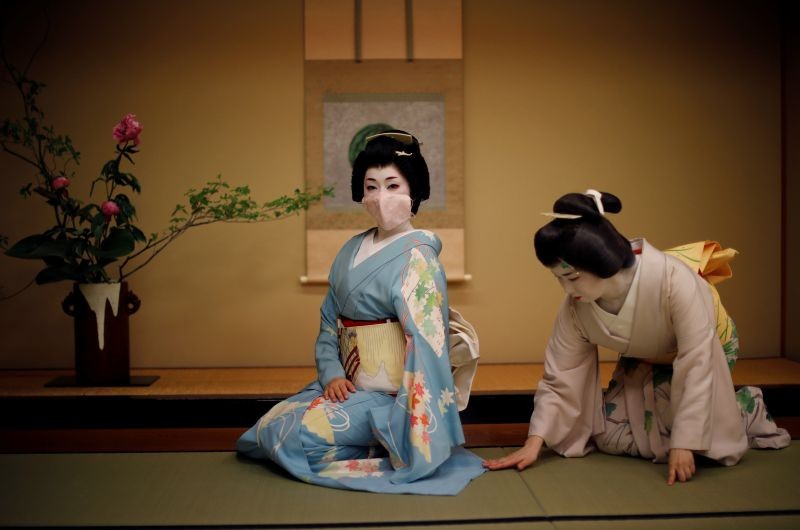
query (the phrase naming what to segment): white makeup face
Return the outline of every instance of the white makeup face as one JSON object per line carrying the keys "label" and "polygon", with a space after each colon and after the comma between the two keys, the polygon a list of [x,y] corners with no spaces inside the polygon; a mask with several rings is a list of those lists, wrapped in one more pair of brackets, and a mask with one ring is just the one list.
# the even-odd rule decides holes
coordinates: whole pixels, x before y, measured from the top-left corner
{"label": "white makeup face", "polygon": [[605,280],[589,272],[577,270],[563,261],[550,269],[568,295],[577,301],[589,303],[602,297],[605,287]]}
{"label": "white makeup face", "polygon": [[366,171],[364,181],[364,198],[384,192],[406,195],[410,195],[410,187],[406,179],[395,165],[391,165],[379,168],[370,168]]}

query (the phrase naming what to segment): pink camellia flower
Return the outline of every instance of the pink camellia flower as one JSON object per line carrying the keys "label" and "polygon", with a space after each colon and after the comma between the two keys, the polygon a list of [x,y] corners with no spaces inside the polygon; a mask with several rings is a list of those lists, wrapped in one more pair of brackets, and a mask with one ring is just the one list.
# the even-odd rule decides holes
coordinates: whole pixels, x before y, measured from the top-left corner
{"label": "pink camellia flower", "polygon": [[70,179],[64,176],[60,176],[52,180],[51,184],[54,190],[59,190],[68,187],[71,183]]}
{"label": "pink camellia flower", "polygon": [[109,218],[120,213],[120,209],[116,202],[108,200],[101,204],[101,210],[104,215]]}
{"label": "pink camellia flower", "polygon": [[139,136],[143,128],[141,124],[137,120],[135,114],[129,113],[113,128],[113,138],[120,144],[130,141],[132,141],[134,145],[138,145],[140,141]]}

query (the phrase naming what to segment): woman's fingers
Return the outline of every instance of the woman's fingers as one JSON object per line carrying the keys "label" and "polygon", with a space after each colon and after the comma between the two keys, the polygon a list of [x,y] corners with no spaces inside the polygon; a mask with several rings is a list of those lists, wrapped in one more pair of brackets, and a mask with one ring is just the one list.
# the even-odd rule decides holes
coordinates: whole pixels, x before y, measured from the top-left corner
{"label": "woman's fingers", "polygon": [[676,448],[670,449],[668,464],[668,472],[667,485],[673,485],[676,481],[685,482],[690,480],[696,471],[694,456],[691,450]]}
{"label": "woman's fingers", "polygon": [[347,395],[346,386],[343,382],[340,381],[335,384],[334,391],[336,396],[339,401],[343,401],[347,399]]}
{"label": "woman's fingers", "polygon": [[323,392],[323,397],[328,400],[334,402],[344,401],[348,399],[349,392],[355,392],[356,389],[352,382],[343,378],[339,378],[331,381]]}
{"label": "woman's fingers", "polygon": [[513,454],[508,456],[500,459],[490,460],[484,461],[484,467],[493,470],[502,469],[514,466],[517,462]]}
{"label": "woman's fingers", "polygon": [[519,470],[522,470],[528,467],[535,462],[537,456],[526,454],[528,453],[522,450],[518,450],[510,455],[499,459],[486,460],[483,465],[488,469],[495,470],[515,467]]}
{"label": "woman's fingers", "polygon": [[685,466],[675,465],[670,465],[668,474],[667,485],[673,485],[676,481],[683,482],[690,481],[696,471],[694,464]]}

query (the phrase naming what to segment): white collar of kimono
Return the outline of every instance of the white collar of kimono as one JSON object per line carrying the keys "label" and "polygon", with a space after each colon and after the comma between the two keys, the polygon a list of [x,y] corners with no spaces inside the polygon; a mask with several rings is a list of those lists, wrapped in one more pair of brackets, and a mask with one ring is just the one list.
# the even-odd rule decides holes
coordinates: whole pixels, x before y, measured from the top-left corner
{"label": "white collar of kimono", "polygon": [[596,301],[591,301],[591,306],[598,318],[606,327],[611,334],[619,338],[626,340],[630,340],[639,287],[641,266],[639,255],[635,256],[637,269],[628,292],[625,300],[619,312],[615,315],[604,310],[598,305]]}
{"label": "white collar of kimono", "polygon": [[375,231],[368,233],[363,239],[356,255],[353,261],[353,266],[356,266],[368,258],[398,239],[417,229],[413,229],[393,235],[377,243],[374,242]]}

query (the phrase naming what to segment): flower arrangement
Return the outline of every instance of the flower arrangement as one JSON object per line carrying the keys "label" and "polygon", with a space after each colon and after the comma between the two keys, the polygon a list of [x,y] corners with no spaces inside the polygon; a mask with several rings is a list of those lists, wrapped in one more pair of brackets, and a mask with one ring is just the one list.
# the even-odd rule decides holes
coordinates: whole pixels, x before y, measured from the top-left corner
{"label": "flower arrangement", "polygon": [[[219,176],[199,189],[190,189],[185,195],[187,201],[174,207],[167,230],[147,236],[134,224],[137,214],[130,197],[141,192],[139,180],[123,166],[134,163],[134,156],[138,153],[143,127],[134,114],[128,114],[113,128],[112,135],[116,143],[114,157],[105,163],[98,177],[91,184],[89,197],[100,196],[95,202],[82,202],[72,192],[77,178],[72,167],[79,164],[80,154],[74,147],[69,136],[55,134],[53,127],[43,124],[44,114],[36,100],[44,85],[31,79],[6,62],[6,68],[23,100],[24,116],[17,119],[4,119],[0,125],[0,149],[35,168],[35,179],[20,189],[21,196],[31,197],[34,193],[42,197],[55,214],[55,224],[41,233],[25,237],[9,247],[7,237],[0,236],[0,245],[7,249],[5,254],[11,257],[42,260],[45,266],[34,279],[39,284],[68,280],[83,283],[122,281],[146,265],[172,242],[191,228],[218,222],[261,222],[281,219],[305,209],[332,193],[331,189],[323,188],[313,191],[295,189],[293,193],[260,205],[252,200],[248,186],[232,187]],[[114,266],[117,274],[108,272]]]}

